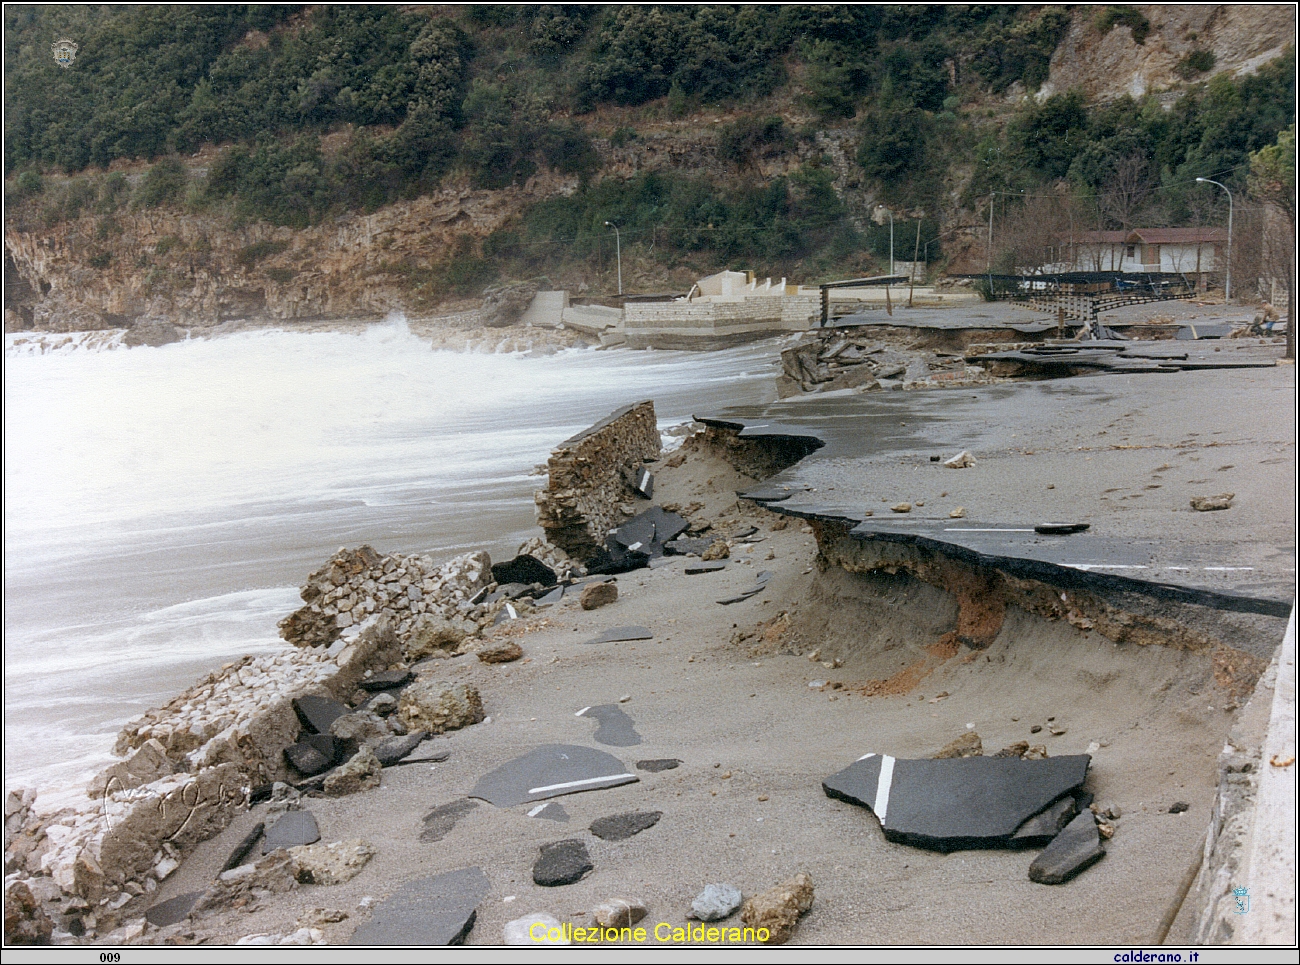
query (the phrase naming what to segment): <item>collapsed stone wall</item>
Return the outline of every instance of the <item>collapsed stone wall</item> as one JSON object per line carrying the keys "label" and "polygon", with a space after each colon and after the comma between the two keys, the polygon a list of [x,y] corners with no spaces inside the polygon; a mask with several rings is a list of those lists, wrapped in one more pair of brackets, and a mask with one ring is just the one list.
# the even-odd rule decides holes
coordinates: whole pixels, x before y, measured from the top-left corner
{"label": "collapsed stone wall", "polygon": [[603,547],[607,534],[635,513],[629,500],[636,497],[630,485],[633,471],[660,455],[661,443],[652,400],[623,407],[557,447],[548,461],[548,487],[535,495],[539,523],[548,541],[578,560],[586,560]]}

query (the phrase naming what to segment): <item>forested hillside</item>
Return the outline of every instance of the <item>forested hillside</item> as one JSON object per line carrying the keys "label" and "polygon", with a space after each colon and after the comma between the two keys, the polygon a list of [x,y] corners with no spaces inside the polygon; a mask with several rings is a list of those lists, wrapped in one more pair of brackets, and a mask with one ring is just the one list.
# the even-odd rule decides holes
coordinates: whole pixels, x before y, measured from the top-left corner
{"label": "forested hillside", "polygon": [[[495,277],[605,277],[611,221],[619,226],[626,257],[652,282],[730,264],[807,280],[873,269],[888,255],[889,225],[871,213],[885,204],[910,241],[917,230],[929,261],[966,256],[991,204],[1006,244],[993,254],[1010,266],[1041,241],[1010,230],[1018,223],[1070,223],[1098,228],[1218,222],[1221,194],[1195,178],[1214,178],[1246,193],[1251,154],[1272,145],[1295,118],[1294,48],[1271,60],[1239,46],[1226,7],[1195,30],[1156,7],[962,6],[220,6],[7,6],[5,10],[5,165],[8,230],[30,233],[84,221],[88,267],[107,271],[121,218],[154,210],[239,230],[259,225],[299,230],[450,192],[515,192],[512,210],[438,235],[436,250],[403,252],[385,263],[430,300],[475,292]],[[1161,69],[1171,89],[1094,98],[1052,82],[1095,50]],[[62,70],[51,57],[51,42],[64,36],[80,45],[74,65]],[[166,251],[151,250],[150,265],[172,269]]]}

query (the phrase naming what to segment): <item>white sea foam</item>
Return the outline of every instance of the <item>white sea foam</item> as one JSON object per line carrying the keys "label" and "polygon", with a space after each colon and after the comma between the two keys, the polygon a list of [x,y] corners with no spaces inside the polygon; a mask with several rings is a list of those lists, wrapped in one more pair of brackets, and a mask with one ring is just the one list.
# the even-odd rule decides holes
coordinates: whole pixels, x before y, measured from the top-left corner
{"label": "white sea foam", "polygon": [[149,348],[25,352],[5,338],[5,784],[68,783],[101,766],[122,721],[163,701],[224,660],[281,646],[274,623],[297,605],[296,586],[339,546],[370,542],[382,551],[427,552],[441,559],[475,548],[506,556],[535,529],[531,492],[545,481],[529,474],[555,444],[625,403],[652,397],[664,428],[702,411],[772,398],[775,347],[758,345],[716,353],[567,350],[548,356],[433,351],[397,318],[358,334],[257,331]]}

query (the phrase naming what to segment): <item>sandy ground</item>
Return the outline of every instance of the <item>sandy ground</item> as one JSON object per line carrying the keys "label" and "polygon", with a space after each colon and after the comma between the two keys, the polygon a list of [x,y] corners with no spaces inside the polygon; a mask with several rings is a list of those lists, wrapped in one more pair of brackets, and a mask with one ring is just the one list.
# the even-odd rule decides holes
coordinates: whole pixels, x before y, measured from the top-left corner
{"label": "sandy ground", "polygon": [[[525,660],[489,667],[470,655],[420,666],[421,674],[476,684],[491,720],[431,741],[451,754],[447,763],[386,768],[381,788],[342,799],[306,799],[326,841],[363,838],[379,852],[358,877],[340,886],[306,886],[243,910],[207,915],[144,940],[225,943],[256,933],[290,933],[301,916],[319,907],[345,911],[346,919],[322,928],[329,943],[343,943],[369,915],[362,898],[381,899],[412,879],[477,864],[492,882],[467,943],[500,944],[504,923],[537,911],[589,925],[594,904],[617,896],[641,898],[650,907],[646,925],[683,922],[692,898],[709,882],[730,882],[749,896],[807,870],[817,897],[792,940],[797,943],[1149,943],[1202,844],[1216,782],[1215,764],[1239,698],[1217,688],[1208,656],[1159,646],[1119,646],[1098,635],[1013,610],[990,648],[946,657],[932,647],[955,624],[956,608],[949,594],[903,575],[863,577],[817,567],[815,541],[805,526],[737,503],[732,493],[749,482],[713,457],[698,455],[676,470],[657,465],[656,502],[704,501],[703,516],[759,526],[762,543],[737,547],[726,571],[686,577],[682,562],[620,576],[618,602],[587,613],[573,600],[494,632],[522,643]],[[1080,752],[1097,742],[1087,788],[1123,810],[1105,860],[1063,887],[1038,886],[1025,876],[1036,851],[967,851],[944,855],[886,842],[873,814],[825,796],[820,781],[870,750],[905,757],[928,757],[973,724],[988,754],[1019,739],[1046,745],[1051,756]],[[610,751],[631,769],[637,760],[675,756],[683,765],[621,787],[557,798],[569,815],[567,824],[526,817],[530,805],[501,809],[481,801],[437,844],[418,841],[424,813],[464,796],[484,773],[540,744],[577,743]],[[234,845],[266,811],[261,804],[197,850],[158,891],[157,900],[207,887]],[[596,869],[578,884],[539,888],[529,873],[541,845],[573,836],[585,841]],[[618,749],[594,743],[595,722],[575,712],[624,697],[642,744]],[[660,823],[625,842],[602,842],[586,829],[595,818],[635,810],[662,810]],[[606,627],[639,623],[655,630],[652,641],[590,645],[581,643]],[[714,601],[751,583],[760,568],[775,573],[766,592],[732,607]],[[883,688],[870,685],[910,669],[909,686]],[[1030,733],[1053,717],[1065,734]],[[844,664],[830,669],[808,657],[815,650]],[[1176,800],[1191,805],[1184,814],[1167,813]]]}

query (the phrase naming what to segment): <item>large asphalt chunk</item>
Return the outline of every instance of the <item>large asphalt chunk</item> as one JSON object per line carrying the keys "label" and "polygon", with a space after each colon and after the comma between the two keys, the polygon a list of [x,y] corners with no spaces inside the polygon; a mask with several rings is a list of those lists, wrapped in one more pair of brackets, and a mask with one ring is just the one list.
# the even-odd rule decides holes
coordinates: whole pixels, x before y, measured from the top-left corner
{"label": "large asphalt chunk", "polygon": [[1060,884],[1069,880],[1102,858],[1105,853],[1100,844],[1100,837],[1093,814],[1089,811],[1083,811],[1068,824],[1037,857],[1029,867],[1028,876],[1032,881],[1044,884]]}
{"label": "large asphalt chunk", "polygon": [[359,681],[358,685],[363,689],[373,692],[400,688],[415,678],[415,672],[409,670],[387,671],[379,672]]}
{"label": "large asphalt chunk", "polygon": [[335,719],[345,714],[350,713],[350,709],[340,702],[327,698],[314,695],[306,695],[292,700],[294,709],[300,721],[311,733],[328,734]]}
{"label": "large asphalt chunk", "polygon": [[382,766],[390,766],[406,758],[428,735],[423,731],[417,731],[406,735],[389,738],[381,742],[373,748],[376,757]]}
{"label": "large asphalt chunk", "polygon": [[489,880],[479,867],[471,867],[405,883],[387,899],[376,906],[370,920],[356,929],[348,942],[354,945],[379,945],[442,946],[462,944],[475,923],[477,906],[490,889]]}
{"label": "large asphalt chunk", "polygon": [[641,738],[635,729],[632,719],[616,704],[609,704],[589,707],[579,713],[583,716],[597,720],[599,725],[593,737],[596,741],[609,746],[623,747],[641,744]]}
{"label": "large asphalt chunk", "polygon": [[594,868],[584,843],[579,839],[568,839],[542,846],[540,856],[535,863],[532,870],[533,878],[536,884],[547,887],[563,886],[577,882]]}
{"label": "large asphalt chunk", "polygon": [[653,633],[650,629],[640,626],[621,626],[607,629],[590,640],[582,641],[586,644],[593,644],[611,642],[621,642],[653,639]]}
{"label": "large asphalt chunk", "polygon": [[308,734],[299,742],[284,748],[283,754],[287,762],[304,777],[310,777],[319,774],[333,766],[337,757],[336,740],[331,734]]}
{"label": "large asphalt chunk", "polygon": [[555,572],[549,567],[529,554],[522,554],[509,561],[493,565],[491,569],[493,580],[501,585],[515,583],[529,585],[537,583],[545,587],[555,586],[558,582]]}
{"label": "large asphalt chunk", "polygon": [[608,753],[578,745],[545,745],[510,761],[483,776],[468,795],[484,800],[498,807],[507,807],[569,794],[606,788],[639,781],[622,762]]}
{"label": "large asphalt chunk", "polygon": [[913,760],[896,759],[888,755],[869,754],[822,781],[825,794],[871,809],[880,820],[885,837],[891,841],[942,851],[1011,846],[1011,837],[1025,821],[1083,783],[1090,761],[1089,755],[1073,755],[1037,760],[984,757]]}
{"label": "large asphalt chunk", "polygon": [[197,900],[204,894],[200,891],[195,891],[182,894],[157,904],[148,909],[144,914],[145,920],[156,928],[161,928],[181,922],[186,918]]}
{"label": "large asphalt chunk", "polygon": [[1040,847],[1046,845],[1061,832],[1080,811],[1075,798],[1067,794],[1042,811],[1026,820],[1017,830],[1010,841],[1014,845],[1024,847]]}
{"label": "large asphalt chunk", "polygon": [[267,854],[279,848],[288,848],[312,844],[320,840],[320,833],[316,820],[309,810],[286,811],[266,832],[262,844],[262,853]]}
{"label": "large asphalt chunk", "polygon": [[241,865],[266,830],[263,822],[258,822],[253,828],[233,849],[222,868],[222,872],[232,870]]}
{"label": "large asphalt chunk", "polygon": [[645,553],[651,557],[663,556],[663,544],[674,539],[687,529],[688,521],[678,514],[667,512],[656,505],[629,520],[611,532],[606,542],[611,553],[615,552],[616,546],[628,551]]}

